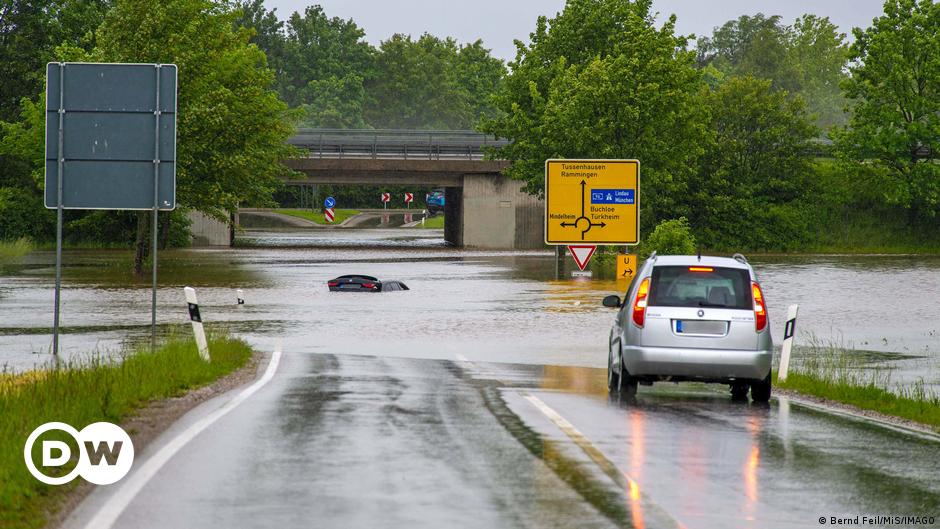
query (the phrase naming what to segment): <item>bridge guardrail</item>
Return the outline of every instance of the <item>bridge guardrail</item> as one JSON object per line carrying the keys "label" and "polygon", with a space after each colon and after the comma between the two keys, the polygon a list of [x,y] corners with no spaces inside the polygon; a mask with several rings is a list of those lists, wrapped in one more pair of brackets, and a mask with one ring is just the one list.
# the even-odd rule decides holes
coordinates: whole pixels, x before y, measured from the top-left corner
{"label": "bridge guardrail", "polygon": [[372,130],[352,129],[301,129],[288,142],[309,152],[309,157],[322,158],[421,159],[483,159],[487,148],[507,145],[509,141],[474,131],[438,131],[379,129]]}

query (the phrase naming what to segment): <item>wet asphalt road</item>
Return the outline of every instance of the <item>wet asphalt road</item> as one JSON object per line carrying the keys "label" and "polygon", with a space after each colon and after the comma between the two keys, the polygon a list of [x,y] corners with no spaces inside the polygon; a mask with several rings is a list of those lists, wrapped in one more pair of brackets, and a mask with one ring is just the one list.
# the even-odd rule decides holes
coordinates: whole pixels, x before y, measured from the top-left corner
{"label": "wet asphalt road", "polygon": [[[286,351],[274,378],[258,392],[188,443],[152,478],[116,520],[119,528],[416,527],[651,527],[819,527],[818,517],[872,514],[940,515],[940,444],[865,423],[813,411],[785,402],[764,406],[732,402],[721,392],[702,386],[656,386],[629,403],[607,398],[603,369],[504,364],[348,355]],[[231,397],[225,396],[200,406],[138,458],[133,475],[155,449]],[[82,528],[119,486],[97,488],[65,526]]]}

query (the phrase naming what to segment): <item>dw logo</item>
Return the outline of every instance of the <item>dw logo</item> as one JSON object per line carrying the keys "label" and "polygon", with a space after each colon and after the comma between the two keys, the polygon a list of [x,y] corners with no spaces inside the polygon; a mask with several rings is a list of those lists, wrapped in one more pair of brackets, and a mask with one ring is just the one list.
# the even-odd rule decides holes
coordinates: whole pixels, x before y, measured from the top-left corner
{"label": "dw logo", "polygon": [[[70,482],[79,475],[86,480],[97,485],[108,485],[116,482],[125,476],[130,469],[134,458],[134,449],[131,439],[123,429],[113,423],[101,422],[90,424],[80,431],[67,424],[59,422],[49,422],[35,429],[27,439],[24,450],[24,457],[27,468],[34,477],[44,483],[51,485],[62,485]],[[33,446],[41,435],[54,430],[62,431],[71,436],[78,448],[78,462],[72,470],[63,476],[50,476],[43,473],[36,465],[33,459]],[[64,467],[72,458],[72,447],[64,441],[48,439],[41,442],[41,467],[50,468]]]}

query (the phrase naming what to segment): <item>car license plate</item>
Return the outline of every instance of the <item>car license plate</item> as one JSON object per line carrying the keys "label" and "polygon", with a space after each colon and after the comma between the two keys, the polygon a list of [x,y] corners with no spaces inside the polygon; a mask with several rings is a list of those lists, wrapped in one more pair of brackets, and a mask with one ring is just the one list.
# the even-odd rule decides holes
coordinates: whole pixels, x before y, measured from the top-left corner
{"label": "car license plate", "polygon": [[676,332],[680,334],[715,335],[723,335],[727,333],[727,328],[728,322],[724,321],[708,320],[676,320]]}

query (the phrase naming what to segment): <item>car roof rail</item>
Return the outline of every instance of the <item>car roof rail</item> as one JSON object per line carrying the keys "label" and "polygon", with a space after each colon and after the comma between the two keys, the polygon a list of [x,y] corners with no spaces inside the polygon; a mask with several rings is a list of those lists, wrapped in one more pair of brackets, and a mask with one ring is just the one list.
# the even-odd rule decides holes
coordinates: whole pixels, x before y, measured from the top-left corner
{"label": "car roof rail", "polygon": [[747,258],[743,255],[740,253],[737,253],[733,254],[732,258],[744,264],[748,264]]}

